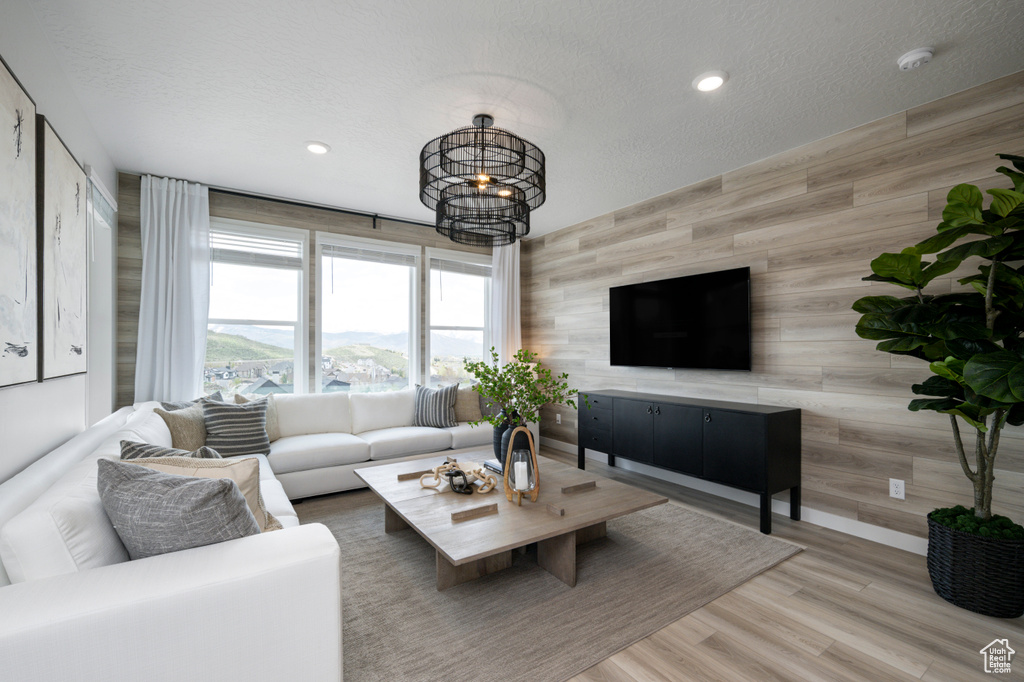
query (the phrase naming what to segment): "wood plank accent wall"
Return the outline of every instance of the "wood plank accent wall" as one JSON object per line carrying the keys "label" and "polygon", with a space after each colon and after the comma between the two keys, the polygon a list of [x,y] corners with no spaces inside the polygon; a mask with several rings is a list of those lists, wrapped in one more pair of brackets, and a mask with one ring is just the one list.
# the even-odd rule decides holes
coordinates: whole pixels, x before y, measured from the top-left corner
{"label": "wood plank accent wall", "polygon": [[[796,407],[803,409],[803,474],[805,506],[919,536],[927,536],[925,514],[935,507],[961,503],[971,506],[970,485],[955,458],[947,416],[907,411],[911,385],[929,375],[921,360],[889,356],[855,335],[852,302],[867,294],[900,293],[887,285],[864,282],[870,259],[884,251],[898,250],[934,233],[949,187],[964,181],[984,188],[1009,184],[995,173],[997,152],[1024,154],[1024,71],[857,128],[523,243],[523,342],[554,370],[568,372],[572,386],[582,389],[627,389],[701,398]],[[753,372],[737,372],[611,367],[608,346],[608,287],[744,266],[752,270]],[[1003,436],[996,477],[995,510],[1024,522],[1024,428],[1009,427]],[[542,416],[542,436],[576,444],[575,417],[571,410],[546,408]],[[933,292],[950,291],[967,266],[928,287]],[[888,497],[889,477],[906,481],[906,501]]]}
{"label": "wood plank accent wall", "polygon": [[[316,231],[474,253],[490,253],[490,249],[462,246],[442,237],[430,228],[379,219],[375,230],[371,218],[266,199],[228,194],[210,190],[210,216],[309,230],[310,234],[310,282],[314,282],[317,275],[316,242]],[[120,212],[118,216],[117,287],[117,365],[116,406],[120,407],[134,403],[134,385],[142,263],[140,224],[140,202],[141,180],[139,175],[120,173],[119,177],[118,198]],[[310,344],[310,381],[312,385],[314,363],[320,361],[314,357],[315,321],[315,287],[311,286],[308,320]],[[425,347],[426,311],[425,299],[421,295],[421,348]],[[420,290],[426,292],[428,265],[424,260],[421,275]],[[426,366],[427,360],[421,352],[420,371]]]}

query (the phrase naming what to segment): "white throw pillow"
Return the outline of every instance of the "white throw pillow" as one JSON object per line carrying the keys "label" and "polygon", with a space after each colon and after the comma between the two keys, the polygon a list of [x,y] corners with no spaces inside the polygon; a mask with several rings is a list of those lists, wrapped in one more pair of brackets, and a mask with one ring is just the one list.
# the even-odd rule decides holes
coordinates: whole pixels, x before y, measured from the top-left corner
{"label": "white throw pillow", "polygon": [[415,411],[415,389],[372,393],[351,393],[352,425],[352,433],[362,433],[367,431],[412,425]]}
{"label": "white throw pillow", "polygon": [[328,393],[326,394],[275,394],[274,401],[276,406],[280,433],[280,437],[321,433],[353,433],[353,419],[349,393]]}

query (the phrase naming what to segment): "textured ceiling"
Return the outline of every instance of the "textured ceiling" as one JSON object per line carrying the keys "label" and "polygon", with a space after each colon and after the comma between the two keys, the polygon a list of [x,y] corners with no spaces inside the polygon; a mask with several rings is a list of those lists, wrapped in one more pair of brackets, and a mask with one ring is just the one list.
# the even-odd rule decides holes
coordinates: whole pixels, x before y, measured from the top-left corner
{"label": "textured ceiling", "polygon": [[[548,158],[548,202],[533,213],[533,235],[543,234],[1024,68],[1024,13],[1020,0],[657,0],[630,3],[619,0],[438,1],[210,0],[34,0],[33,7],[100,138],[119,169],[173,176],[219,186],[431,222],[432,214],[418,202],[417,154],[426,140],[465,124],[479,111],[537,144]],[[934,62],[916,72],[899,73],[894,60],[905,51],[928,44],[937,48]],[[714,68],[729,71],[731,78],[717,93],[698,93],[689,86],[695,75]],[[325,140],[334,150],[321,158],[304,150],[305,140]]]}

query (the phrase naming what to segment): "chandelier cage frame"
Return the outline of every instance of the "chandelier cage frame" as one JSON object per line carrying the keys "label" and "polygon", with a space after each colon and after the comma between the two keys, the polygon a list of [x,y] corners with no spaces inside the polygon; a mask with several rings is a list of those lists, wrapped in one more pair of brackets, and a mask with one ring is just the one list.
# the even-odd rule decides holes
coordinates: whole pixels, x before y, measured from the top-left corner
{"label": "chandelier cage frame", "polygon": [[436,231],[457,243],[481,246],[494,246],[510,244],[528,234],[530,228],[529,213],[546,201],[545,156],[537,146],[507,130],[492,127],[493,118],[481,113],[474,118],[474,125],[463,127],[429,141],[420,152],[420,199],[424,205],[436,212]]}

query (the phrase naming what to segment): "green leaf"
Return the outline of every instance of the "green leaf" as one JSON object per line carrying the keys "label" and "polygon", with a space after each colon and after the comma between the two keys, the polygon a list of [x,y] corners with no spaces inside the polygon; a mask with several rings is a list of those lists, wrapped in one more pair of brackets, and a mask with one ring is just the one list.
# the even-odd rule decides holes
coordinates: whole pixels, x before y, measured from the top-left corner
{"label": "green leaf", "polygon": [[1005,154],[999,153],[997,157],[1007,161],[1010,161],[1015,168],[1020,171],[1024,172],[1024,157],[1019,156],[1010,154]]}
{"label": "green leaf", "polygon": [[958,264],[968,258],[974,256],[989,258],[1012,245],[1014,241],[1013,237],[1006,235],[971,242],[952,248],[936,255],[939,261],[954,261]]}
{"label": "green leaf", "polygon": [[914,411],[927,410],[942,411],[954,409],[959,405],[959,402],[950,398],[925,398],[921,399],[915,399],[910,402],[908,406],[909,410]]}
{"label": "green leaf", "polygon": [[1004,166],[1001,166],[996,169],[999,173],[1006,175],[1013,182],[1015,190],[1019,192],[1024,192],[1024,173],[1017,172]]}
{"label": "green leaf", "polygon": [[1024,425],[1024,403],[1017,403],[1008,410],[1006,417],[1006,422],[1014,426],[1019,426]]}
{"label": "green leaf", "polygon": [[924,382],[920,384],[913,384],[912,389],[913,393],[920,395],[951,397],[959,397],[962,392],[962,387],[956,382],[941,376],[931,376]]}
{"label": "green leaf", "polygon": [[857,300],[852,306],[853,310],[862,313],[889,313],[908,305],[908,302],[892,296],[867,296]]}
{"label": "green leaf", "polygon": [[998,215],[1005,218],[1022,203],[1024,203],[1024,194],[1017,191],[997,188],[988,190],[988,193],[993,196],[993,200],[990,209]]}
{"label": "green leaf", "polygon": [[943,221],[953,227],[976,224],[984,224],[981,207],[975,207],[963,202],[957,201],[951,201],[944,209],[942,215]]}
{"label": "green leaf", "polygon": [[1024,361],[1016,354],[1009,351],[1001,350],[997,352],[977,355],[966,362],[964,370],[964,379],[968,386],[978,394],[1001,402],[1012,403],[1024,401]]}
{"label": "green leaf", "polygon": [[983,196],[979,188],[966,182],[953,187],[947,195],[947,203],[959,202],[974,208],[981,209],[983,202]]}
{"label": "green leaf", "polygon": [[885,352],[906,352],[926,346],[932,342],[930,338],[922,336],[906,336],[902,337],[883,341],[876,345],[877,350]]}
{"label": "green leaf", "polygon": [[991,337],[991,332],[986,325],[983,311],[978,311],[959,306],[955,306],[950,308],[942,318],[935,323],[925,327],[925,331],[934,337],[948,341],[956,339],[986,339]]}
{"label": "green leaf", "polygon": [[920,254],[904,254],[884,253],[870,262],[871,269],[874,274],[880,277],[893,279],[906,285],[919,286],[922,279],[921,260]]}
{"label": "green leaf", "polygon": [[960,417],[981,432],[987,432],[988,429],[983,420],[975,416],[973,412],[968,410],[962,403],[961,406],[957,408],[944,409],[936,410],[942,413],[955,415]]}
{"label": "green leaf", "polygon": [[[995,353],[1002,350],[998,345],[989,340],[981,339],[974,339],[959,338],[946,340],[946,346],[951,355],[960,361],[965,362],[977,355]],[[962,366],[958,373],[962,376],[963,373]],[[949,363],[949,357],[945,362]]]}
{"label": "green leaf", "polygon": [[951,227],[950,229],[941,232],[927,239],[920,242],[913,247],[909,247],[902,252],[906,253],[911,252],[921,255],[935,253],[944,249],[950,245],[963,235],[968,233],[968,228],[964,227]]}
{"label": "green leaf", "polygon": [[959,385],[963,382],[963,369],[966,362],[952,356],[947,356],[944,361],[934,362],[929,365],[929,369],[940,377],[955,382]]}
{"label": "green leaf", "polygon": [[936,278],[949,273],[957,269],[962,261],[954,259],[940,259],[922,270],[924,279],[923,284],[926,284]]}

